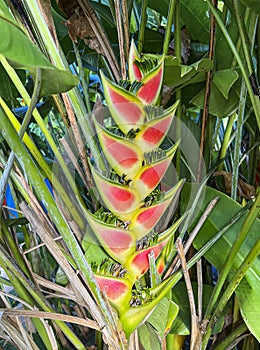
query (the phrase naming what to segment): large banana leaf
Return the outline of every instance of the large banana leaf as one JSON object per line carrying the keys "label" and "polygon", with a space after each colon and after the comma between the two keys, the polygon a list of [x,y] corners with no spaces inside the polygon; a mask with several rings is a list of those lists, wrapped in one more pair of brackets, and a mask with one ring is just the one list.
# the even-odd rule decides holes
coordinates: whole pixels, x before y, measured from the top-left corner
{"label": "large banana leaf", "polygon": [[1,34],[0,49],[0,55],[2,55],[12,62],[15,68],[27,69],[34,76],[37,67],[42,69],[42,74],[41,95],[43,96],[47,94],[54,94],[67,91],[74,87],[78,82],[78,78],[65,70],[60,70],[53,66],[50,62],[38,48],[38,47],[34,45],[20,28],[10,14],[3,0],[0,4],[0,30]]}
{"label": "large banana leaf", "polygon": [[[238,286],[235,292],[239,301],[240,309],[244,320],[250,330],[259,341],[260,339],[260,301],[259,297],[260,283],[260,257],[258,257],[246,274],[244,278]],[[241,209],[240,205],[224,194],[207,186],[201,210],[204,210],[210,201],[217,196],[220,198],[216,206],[204,224],[199,233],[194,241],[194,248],[199,249],[204,245],[229,222],[231,217],[237,213]],[[247,214],[245,214],[238,222],[231,227],[205,255],[206,259],[220,271],[223,266],[233,244],[234,243]],[[235,258],[229,275],[228,280],[232,278],[247,255],[259,238],[260,226],[260,221],[257,219],[251,228],[247,237],[239,252]],[[183,189],[181,197],[181,203],[182,211],[187,210],[187,204],[190,199],[190,192],[192,187],[197,185],[186,184]]]}

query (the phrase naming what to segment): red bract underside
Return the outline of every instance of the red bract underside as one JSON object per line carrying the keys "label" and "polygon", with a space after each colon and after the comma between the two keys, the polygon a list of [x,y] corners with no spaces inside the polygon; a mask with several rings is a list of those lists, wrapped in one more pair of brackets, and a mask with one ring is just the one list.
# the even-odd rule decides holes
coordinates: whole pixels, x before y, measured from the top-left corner
{"label": "red bract underside", "polygon": [[131,236],[127,233],[124,233],[123,230],[119,231],[110,229],[110,230],[106,229],[106,227],[101,228],[100,226],[98,229],[98,235],[109,249],[112,253],[116,254],[123,255],[132,247],[133,249],[135,246],[135,242]]}
{"label": "red bract underside", "polygon": [[102,136],[103,138],[104,144],[107,149],[106,150],[111,156],[115,160],[124,167],[126,168],[130,168],[134,165],[139,161],[138,156],[135,151],[126,146],[121,143],[117,142],[113,139],[108,137],[108,136],[103,134]]}
{"label": "red bract underside", "polygon": [[106,295],[111,301],[117,301],[117,299],[121,298],[123,295],[128,293],[129,289],[128,285],[122,280],[123,281],[120,281],[101,276],[95,275],[95,277],[98,283],[100,288]]}
{"label": "red bract underside", "polygon": [[137,93],[137,97],[141,99],[144,103],[149,104],[153,104],[156,102],[158,95],[158,91],[161,87],[162,78],[163,70],[163,66],[162,64],[158,72],[145,81],[143,86],[141,86]]}

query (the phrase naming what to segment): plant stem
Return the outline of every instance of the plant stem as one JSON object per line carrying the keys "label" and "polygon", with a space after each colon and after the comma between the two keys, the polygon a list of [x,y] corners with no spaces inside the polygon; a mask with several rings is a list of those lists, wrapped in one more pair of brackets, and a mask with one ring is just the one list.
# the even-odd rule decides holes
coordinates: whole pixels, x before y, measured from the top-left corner
{"label": "plant stem", "polygon": [[148,4],[148,0],[143,0],[142,3],[141,20],[139,32],[138,45],[138,49],[139,53],[142,53],[143,51],[144,39],[145,35],[145,31],[147,19],[147,14],[146,12]]}
{"label": "plant stem", "polygon": [[[212,311],[216,304],[218,298],[227,276],[232,266],[234,258],[238,253],[240,248],[245,240],[247,236],[252,225],[253,225],[259,214],[260,198],[260,193],[259,193],[246,218],[241,228],[237,238],[233,245],[222,270],[208,305],[205,315],[205,319],[208,319]],[[203,338],[204,349],[205,348],[209,338],[212,330],[217,319],[220,315],[224,307],[234,291],[244,276],[246,272],[253,262],[255,256],[259,255],[260,245],[260,238],[254,246],[228,285],[216,307],[215,311],[211,317],[208,325],[206,329],[206,332]]]}
{"label": "plant stem", "polygon": [[241,72],[244,78],[248,91],[250,99],[252,104],[259,129],[260,129],[260,102],[259,95],[254,92],[249,78],[243,62],[225,26],[219,14],[212,4],[210,0],[206,0],[206,1],[208,5],[215,17],[217,22],[227,41],[229,46],[233,53],[241,70]]}
{"label": "plant stem", "polygon": [[244,122],[244,118],[245,108],[246,104],[247,90],[244,79],[242,79],[239,104],[237,121],[236,136],[234,155],[233,167],[232,178],[231,197],[236,201],[237,197],[238,177],[239,177],[239,165],[241,150],[242,135]]}
{"label": "plant stem", "polygon": [[[122,11],[122,20],[123,24],[124,40],[124,50],[126,57],[126,63],[128,60],[128,56],[130,44],[129,39],[129,20],[127,6],[127,0],[123,0],[121,1]],[[131,16],[131,11],[130,14]]]}
{"label": "plant stem", "polygon": [[[77,224],[81,229],[84,229],[85,225],[80,215],[75,206],[75,203],[72,203],[71,199],[65,190],[60,182],[56,177],[56,174],[54,173],[46,162],[41,153],[30,138],[26,132],[23,138],[24,143],[48,179],[55,183],[55,190],[60,196],[66,207],[69,211]],[[8,118],[17,132],[20,128],[20,124],[8,107],[0,97],[0,104]],[[19,190],[25,200],[30,204],[30,200],[26,193],[17,181],[15,181],[15,176],[13,180],[16,182],[16,186]]]}
{"label": "plant stem", "polygon": [[[228,121],[227,128],[226,126],[224,137],[221,145],[221,149],[219,159],[221,160],[225,158],[226,156],[227,150],[229,146],[230,142],[230,138],[232,131],[234,122],[236,117],[236,113],[234,113],[229,117]],[[218,170],[220,170],[218,171],[223,170],[224,166],[223,162],[219,165]]]}
{"label": "plant stem", "polygon": [[226,335],[221,341],[221,343],[215,346],[214,345],[214,350],[224,350],[229,349],[231,345],[235,342],[237,338],[241,336],[244,332],[246,332],[248,328],[247,327],[244,322],[240,324],[236,327],[236,328]]}
{"label": "plant stem", "polygon": [[[203,166],[203,162],[205,147],[206,134],[208,122],[209,105],[211,88],[212,77],[213,73],[211,69],[207,74],[206,84],[205,89],[204,103],[202,117],[201,135],[200,142],[200,148],[198,168],[197,177],[197,182],[200,182],[201,180]],[[209,59],[213,61],[214,57],[215,45],[216,21],[215,17],[213,13],[211,13],[210,24],[210,32],[209,55]],[[218,0],[212,0],[212,6],[217,9],[218,1]]]}
{"label": "plant stem", "polygon": [[[172,32],[172,26],[174,15],[176,5],[179,0],[171,0],[169,6],[168,14],[167,19],[167,23],[164,40],[163,48],[163,52],[166,56],[167,55],[169,48],[170,41]],[[177,57],[176,51],[175,54]],[[176,27],[176,22],[175,25]],[[176,33],[175,30],[174,32]],[[174,37],[175,39],[175,34]]]}
{"label": "plant stem", "polygon": [[[30,122],[32,115],[34,109],[38,101],[40,92],[41,84],[41,69],[37,67],[36,72],[36,76],[34,84],[34,88],[31,100],[27,110],[19,131],[18,132],[19,137],[22,139]],[[7,161],[6,165],[1,178],[0,181],[0,214],[1,216],[2,207],[5,195],[7,185],[11,170],[13,166],[15,158],[15,155],[13,151],[11,151],[9,158]]]}
{"label": "plant stem", "polygon": [[[181,63],[181,28],[180,17],[181,19],[180,12],[180,0],[175,0],[175,4],[171,4],[172,7],[175,7],[174,24],[174,46],[175,54],[177,58]],[[176,100],[181,102],[178,105],[176,113],[176,139],[177,141],[181,139],[181,129],[182,109],[182,105],[181,101],[182,97],[182,91],[183,90],[179,89],[176,92]],[[177,176],[181,176],[180,172],[181,170],[181,152],[179,148],[178,149],[176,153],[176,168]]]}
{"label": "plant stem", "polygon": [[88,85],[85,78],[84,68],[83,67],[82,62],[77,45],[73,41],[73,46],[75,54],[78,67],[79,71],[79,75],[82,87],[83,93],[84,96],[87,109],[88,114],[89,113],[92,111],[88,89]]}
{"label": "plant stem", "polygon": [[121,70],[122,79],[125,80],[126,78],[126,59],[124,47],[124,35],[121,16],[120,2],[122,2],[118,0],[114,0],[115,6],[116,19],[118,38],[119,50],[120,54]]}
{"label": "plant stem", "polygon": [[[247,30],[245,24],[245,23],[241,16],[241,12],[240,5],[238,0],[233,0],[233,6],[236,19],[238,27],[239,35],[241,39],[243,50],[243,51],[250,78],[253,74],[253,78],[255,78],[254,75],[254,67],[251,54],[250,51],[250,46],[247,34]],[[254,44],[254,36],[252,39],[252,48]],[[250,21],[252,24],[251,20]]]}
{"label": "plant stem", "polygon": [[226,289],[222,295],[214,312],[209,322],[204,335],[202,343],[202,349],[206,349],[207,344],[213,329],[217,320],[221,314],[225,306],[232,295],[250,267],[251,267],[254,261],[260,253],[260,238],[258,240],[243,262],[238,270],[235,275],[229,283]]}
{"label": "plant stem", "polygon": [[25,172],[34,188],[35,193],[41,198],[46,209],[53,222],[59,229],[59,231],[63,238],[76,264],[87,282],[89,287],[97,298],[101,309],[108,319],[110,318],[112,324],[113,321],[94,278],[90,267],[79,244],[56,204],[54,199],[46,186],[38,169],[13,128],[6,116],[0,107],[0,128],[4,137],[9,145],[13,150],[15,152],[16,156],[22,164]]}
{"label": "plant stem", "polygon": [[[42,296],[22,274],[19,270],[11,261],[11,259],[4,250],[2,246],[0,246],[0,256],[1,266],[5,266],[6,270],[10,272],[17,278],[20,283],[21,287],[20,297],[24,297],[26,290],[29,296],[27,299],[30,305],[34,305],[35,304],[32,297],[35,301],[44,311],[51,312],[53,311],[51,307],[46,304],[46,300],[44,300]],[[67,325],[63,322],[57,320],[55,322],[68,338],[78,350],[84,350],[85,348],[84,346]]]}

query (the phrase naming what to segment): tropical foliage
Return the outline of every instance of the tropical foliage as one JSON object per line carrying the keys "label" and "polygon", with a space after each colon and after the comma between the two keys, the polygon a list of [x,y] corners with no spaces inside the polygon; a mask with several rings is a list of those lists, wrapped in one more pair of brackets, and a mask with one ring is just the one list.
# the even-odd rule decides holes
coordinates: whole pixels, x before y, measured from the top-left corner
{"label": "tropical foliage", "polygon": [[25,0],[18,2],[0,0],[0,26],[2,37],[0,43],[0,136],[1,206],[0,245],[1,347],[5,349],[213,349],[258,349],[260,337],[259,182],[259,145],[260,103],[259,84],[259,5],[257,1],[163,0],[67,1]]}

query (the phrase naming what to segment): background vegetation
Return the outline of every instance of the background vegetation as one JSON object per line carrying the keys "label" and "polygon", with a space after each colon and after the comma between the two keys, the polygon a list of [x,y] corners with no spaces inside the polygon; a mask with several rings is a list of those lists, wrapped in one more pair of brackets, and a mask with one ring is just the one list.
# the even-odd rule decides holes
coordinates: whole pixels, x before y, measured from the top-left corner
{"label": "background vegetation", "polygon": [[[0,0],[0,80],[0,152],[1,190],[0,195],[1,217],[0,245],[1,285],[1,348],[6,349],[175,349],[258,349],[260,337],[260,274],[259,171],[260,167],[259,144],[260,109],[259,78],[260,48],[259,1],[233,0],[218,1],[214,0],[109,0],[61,1],[35,0],[7,1]],[[92,115],[105,124],[110,122],[100,77],[100,70],[115,83],[128,77],[128,55],[132,38],[144,60],[152,65],[161,55],[165,54],[163,84],[160,103],[165,109],[180,100],[175,119],[168,133],[168,140],[181,140],[176,156],[163,181],[163,186],[172,186],[177,178],[186,179],[178,200],[173,201],[176,208],[165,213],[170,222],[178,220],[184,212],[185,220],[162,254],[165,264],[160,283],[170,277],[173,288],[157,304],[148,318],[126,340],[120,319],[104,293],[100,291],[93,275],[93,261],[99,266],[108,255],[91,235],[85,213],[87,209],[93,212],[98,206],[97,196],[88,162],[99,159],[100,150],[93,126]],[[158,277],[153,259],[148,273],[141,282],[151,288],[148,276]],[[189,274],[181,273],[187,263]]]}

